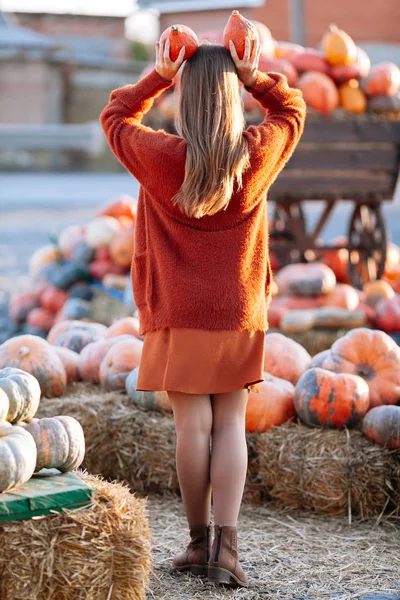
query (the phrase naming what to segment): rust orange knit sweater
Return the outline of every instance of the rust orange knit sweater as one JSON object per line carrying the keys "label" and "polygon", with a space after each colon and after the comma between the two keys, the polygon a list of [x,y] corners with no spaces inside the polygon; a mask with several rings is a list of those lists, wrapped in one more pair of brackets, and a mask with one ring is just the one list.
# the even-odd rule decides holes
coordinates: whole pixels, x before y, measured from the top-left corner
{"label": "rust orange knit sweater", "polygon": [[186,149],[186,142],[181,137],[152,129],[141,124],[142,117],[151,107],[154,99],[171,85],[154,70],[137,83],[113,91],[108,104],[101,114],[101,121],[111,149],[119,160],[140,183],[135,236],[135,250],[132,265],[132,278],[135,302],[139,310],[142,333],[163,328],[181,327],[214,330],[258,331],[267,329],[267,307],[270,293],[271,269],[269,264],[266,196],[269,188],[292,154],[301,136],[305,118],[305,105],[300,91],[289,88],[285,78],[279,74],[258,72],[255,83],[249,91],[268,110],[262,124],[249,127],[243,134],[248,142],[251,166],[243,175],[242,190],[235,189],[227,209],[199,219],[186,216],[170,201],[183,184]]}

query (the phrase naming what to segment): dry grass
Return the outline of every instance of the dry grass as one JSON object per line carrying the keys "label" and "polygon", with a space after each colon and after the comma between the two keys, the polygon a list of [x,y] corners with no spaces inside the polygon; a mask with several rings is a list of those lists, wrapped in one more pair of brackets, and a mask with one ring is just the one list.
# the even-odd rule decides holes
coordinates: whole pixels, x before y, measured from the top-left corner
{"label": "dry grass", "polygon": [[[309,353],[312,356],[324,350],[330,349],[333,343],[338,339],[344,336],[350,329],[313,329],[305,332],[292,333],[284,332],[285,336],[290,338],[302,345]],[[270,332],[275,331],[280,332],[280,330],[271,329]]]}
{"label": "dry grass", "polygon": [[336,593],[339,600],[357,599],[364,595],[382,593],[400,595],[400,561],[398,547],[400,532],[399,524],[388,521],[368,521],[356,523],[350,526],[345,518],[287,513],[272,507],[254,507],[243,505],[239,525],[239,541],[241,562],[249,577],[250,588],[232,590],[217,587],[201,579],[171,572],[172,556],[188,543],[187,526],[181,503],[175,499],[151,498],[148,504],[153,535],[154,574],[152,575],[147,599],[168,600],[215,600],[231,598],[237,600],[264,600],[269,598],[291,600],[303,598],[319,600],[330,599]]}
{"label": "dry grass", "polygon": [[145,500],[136,498],[124,485],[107,482],[88,474],[81,474],[82,478],[96,490],[93,502],[88,508],[27,520],[0,524],[0,600],[144,600],[150,569],[150,533]]}

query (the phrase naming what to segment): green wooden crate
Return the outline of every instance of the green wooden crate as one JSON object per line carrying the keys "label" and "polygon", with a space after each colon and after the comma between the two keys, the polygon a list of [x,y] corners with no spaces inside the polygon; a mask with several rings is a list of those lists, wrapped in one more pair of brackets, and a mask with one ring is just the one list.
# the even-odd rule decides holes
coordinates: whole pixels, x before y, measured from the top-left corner
{"label": "green wooden crate", "polygon": [[0,494],[0,523],[31,518],[50,514],[54,512],[61,512],[65,509],[74,509],[90,505],[94,490],[73,473],[55,474],[50,471],[43,470],[40,475],[33,476],[25,485],[6,493]]}

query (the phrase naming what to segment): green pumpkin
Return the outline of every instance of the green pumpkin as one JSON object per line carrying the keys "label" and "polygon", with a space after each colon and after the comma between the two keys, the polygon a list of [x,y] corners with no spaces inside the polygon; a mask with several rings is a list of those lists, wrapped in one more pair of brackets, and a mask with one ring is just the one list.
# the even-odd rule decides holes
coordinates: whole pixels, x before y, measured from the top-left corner
{"label": "green pumpkin", "polygon": [[[32,375],[20,369],[12,367],[7,367],[0,370],[0,392],[5,393],[8,398],[9,403],[8,412],[5,420],[14,423],[32,418],[36,413],[38,409],[41,395],[41,390],[38,380]],[[1,405],[3,405],[1,394],[0,396],[0,423],[2,414]]]}

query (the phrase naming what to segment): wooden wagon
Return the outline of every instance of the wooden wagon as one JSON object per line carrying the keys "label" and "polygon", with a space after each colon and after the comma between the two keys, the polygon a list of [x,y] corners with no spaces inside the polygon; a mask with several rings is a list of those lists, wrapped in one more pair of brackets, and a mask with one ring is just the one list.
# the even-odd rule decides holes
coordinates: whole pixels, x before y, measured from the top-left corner
{"label": "wooden wagon", "polygon": [[[381,277],[385,266],[387,242],[387,230],[382,210],[382,203],[393,199],[400,166],[400,122],[364,116],[339,120],[318,120],[311,118],[307,120],[303,137],[293,156],[270,190],[269,198],[274,204],[271,238],[271,247],[281,264],[310,261],[318,257],[323,249],[333,249],[318,240],[337,202],[343,200],[353,202],[353,210],[348,224],[347,243],[336,247],[347,249],[349,254],[348,275],[353,285],[360,288],[363,282]],[[315,224],[310,230],[307,226],[304,207],[307,201],[323,201],[323,207]]]}

